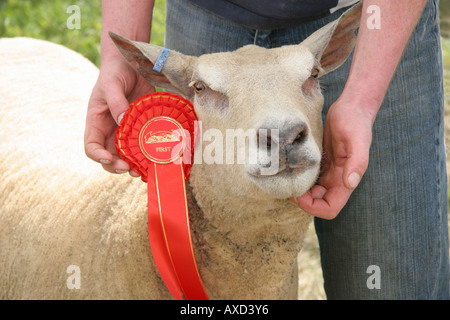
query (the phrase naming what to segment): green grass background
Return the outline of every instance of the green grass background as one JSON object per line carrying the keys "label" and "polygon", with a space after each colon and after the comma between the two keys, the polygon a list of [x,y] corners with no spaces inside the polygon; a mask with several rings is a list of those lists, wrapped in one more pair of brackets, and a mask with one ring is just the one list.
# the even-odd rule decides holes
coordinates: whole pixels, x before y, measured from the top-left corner
{"label": "green grass background", "polygon": [[[101,0],[0,0],[0,37],[13,37],[22,36],[48,40],[57,43],[61,44],[82,54],[98,66],[100,65],[100,37],[102,25],[101,8]],[[156,0],[155,8],[153,17],[152,38],[151,42],[163,46],[164,38],[165,0]],[[67,20],[72,14],[67,12],[67,8],[72,5],[77,5],[80,9],[81,22],[80,29],[71,29],[67,28]]]}
{"label": "green grass background", "polygon": [[[61,44],[82,54],[98,66],[100,65],[100,36],[102,23],[101,14],[101,1],[75,0],[0,0],[0,37],[29,37],[47,40]],[[300,299],[321,299],[325,297],[323,289],[323,280],[320,265],[317,240],[311,227],[306,237],[304,248],[299,257],[300,272],[299,277],[299,285]],[[447,145],[450,146],[450,120],[450,93],[450,0],[440,0],[440,16],[443,51],[446,100],[446,135]],[[163,46],[164,40],[165,0],[156,0],[153,21],[151,43]],[[70,5],[79,5],[81,16],[81,22],[80,29],[68,29],[66,23],[71,14],[66,12]]]}

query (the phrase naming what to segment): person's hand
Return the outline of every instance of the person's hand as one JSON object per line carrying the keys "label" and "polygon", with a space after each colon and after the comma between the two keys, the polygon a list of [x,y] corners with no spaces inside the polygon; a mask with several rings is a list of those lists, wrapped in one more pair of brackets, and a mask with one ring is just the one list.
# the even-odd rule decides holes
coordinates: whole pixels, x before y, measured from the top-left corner
{"label": "person's hand", "polygon": [[375,114],[370,113],[355,100],[342,97],[333,104],[328,112],[324,129],[324,153],[320,178],[317,185],[313,186],[306,194],[293,200],[297,203],[301,209],[315,216],[326,219],[334,219],[347,202],[351,194],[359,183],[368,166],[369,158],[369,151],[372,140],[372,128]]}
{"label": "person's hand", "polygon": [[115,146],[115,131],[120,121],[121,116],[127,109],[130,103],[145,94],[155,91],[155,88],[145,81],[133,67],[122,57],[102,63],[99,77],[94,87],[89,101],[87,113],[84,142],[86,155],[93,160],[102,164],[103,168],[107,171],[113,173],[121,173],[130,172],[131,176],[139,176],[131,170],[127,163],[119,158]]}

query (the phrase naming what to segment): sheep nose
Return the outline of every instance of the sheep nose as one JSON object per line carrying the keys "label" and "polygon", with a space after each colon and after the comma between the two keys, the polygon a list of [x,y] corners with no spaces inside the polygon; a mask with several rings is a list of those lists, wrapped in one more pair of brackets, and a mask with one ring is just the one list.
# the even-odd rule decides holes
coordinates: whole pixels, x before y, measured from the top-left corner
{"label": "sheep nose", "polygon": [[[298,122],[293,124],[282,126],[276,129],[260,129],[258,133],[259,143],[265,143],[267,148],[271,148],[275,142],[280,149],[280,152],[285,152],[292,149],[300,146],[302,142],[306,140],[308,133],[308,129],[307,125],[303,122]],[[266,136],[259,134],[262,132],[266,133]]]}
{"label": "sheep nose", "polygon": [[295,168],[304,167],[307,162],[305,162],[308,153],[306,149],[305,142],[307,140],[309,132],[307,124],[299,121],[297,122],[283,125],[276,129],[267,129],[259,130],[259,132],[263,132],[267,135],[259,134],[258,140],[261,147],[267,150],[270,150],[274,148],[278,148],[279,164],[285,168]]}

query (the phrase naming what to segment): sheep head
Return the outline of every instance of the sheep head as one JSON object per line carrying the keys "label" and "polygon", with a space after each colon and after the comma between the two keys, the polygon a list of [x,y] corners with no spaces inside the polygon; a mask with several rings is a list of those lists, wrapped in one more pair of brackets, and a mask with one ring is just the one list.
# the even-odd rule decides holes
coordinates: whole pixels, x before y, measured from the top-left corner
{"label": "sheep head", "polygon": [[[196,151],[204,156],[196,163],[201,162],[202,174],[211,176],[214,181],[221,181],[221,185],[230,192],[256,198],[266,197],[282,199],[303,194],[314,184],[319,175],[322,149],[322,115],[323,99],[317,79],[340,66],[352,51],[355,43],[355,30],[359,26],[361,3],[348,10],[337,20],[318,30],[300,44],[270,49],[249,45],[234,51],[210,54],[194,57],[171,51],[161,72],[152,70],[162,50],[159,46],[129,40],[113,33],[109,34],[127,60],[137,65],[137,69],[145,79],[154,85],[182,95],[193,102],[198,117],[202,122],[202,141]],[[239,139],[246,142],[246,149],[239,148]],[[233,147],[228,146],[228,142],[233,142]]]}

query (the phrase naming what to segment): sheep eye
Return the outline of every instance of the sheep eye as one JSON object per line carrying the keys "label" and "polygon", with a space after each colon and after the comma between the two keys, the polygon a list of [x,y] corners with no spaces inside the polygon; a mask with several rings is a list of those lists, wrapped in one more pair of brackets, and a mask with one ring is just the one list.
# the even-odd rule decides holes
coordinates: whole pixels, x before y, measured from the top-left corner
{"label": "sheep eye", "polygon": [[319,75],[320,70],[319,69],[315,67],[312,72],[311,75],[314,79],[317,79]]}
{"label": "sheep eye", "polygon": [[194,82],[192,86],[193,86],[195,92],[197,93],[201,93],[206,89],[206,85],[201,81],[196,81],[198,82]]}

